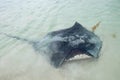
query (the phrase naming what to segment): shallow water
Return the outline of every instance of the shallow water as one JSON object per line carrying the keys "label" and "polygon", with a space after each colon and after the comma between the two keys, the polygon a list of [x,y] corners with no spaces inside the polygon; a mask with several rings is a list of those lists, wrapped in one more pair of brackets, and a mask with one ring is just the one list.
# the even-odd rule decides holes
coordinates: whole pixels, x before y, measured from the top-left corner
{"label": "shallow water", "polygon": [[101,22],[100,26],[96,29],[95,33],[102,39],[103,43],[103,45],[100,58],[96,61],[91,60],[79,61],[67,63],[61,67],[62,68],[57,69],[50,65],[46,59],[44,59],[42,55],[34,50],[31,45],[28,44],[24,42],[7,37],[3,35],[0,35],[0,80],[55,80],[108,80],[119,80],[120,78],[120,69],[119,71],[120,63],[120,49],[119,51],[120,45],[120,31],[119,33],[120,27],[120,4],[120,0],[87,0],[89,1],[81,0],[38,0],[23,0],[25,1],[19,0],[0,0],[0,33],[5,33],[25,38],[32,40],[39,40],[45,35],[49,32],[56,30],[67,28],[73,25],[76,20],[88,29],[91,30],[92,26],[98,22],[98,21],[102,21]]}

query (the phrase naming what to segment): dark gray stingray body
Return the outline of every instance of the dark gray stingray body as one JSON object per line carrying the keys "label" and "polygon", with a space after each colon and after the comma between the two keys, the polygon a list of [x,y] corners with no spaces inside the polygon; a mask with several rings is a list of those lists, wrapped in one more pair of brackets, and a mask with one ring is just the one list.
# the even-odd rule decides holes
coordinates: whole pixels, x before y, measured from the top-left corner
{"label": "dark gray stingray body", "polygon": [[[47,34],[42,40],[38,41],[30,41],[26,39],[22,39],[20,40],[26,41],[33,45],[33,47],[35,50],[36,51],[44,51],[44,53],[49,59],[52,64],[56,67],[58,67],[62,65],[65,61],[70,59],[76,56],[77,55],[84,54],[90,56],[94,58],[98,58],[99,57],[99,53],[101,49],[102,45],[102,42],[98,36],[93,33],[94,32],[89,31],[83,27],[83,26],[76,22],[73,26],[67,29],[60,30],[58,31],[54,31],[52,32]],[[17,38],[15,39],[20,39],[18,38]],[[14,36],[13,38],[15,38]]]}
{"label": "dark gray stingray body", "polygon": [[91,57],[97,58],[99,57],[99,53],[101,49],[102,45],[102,42],[98,36],[93,33],[94,32],[89,31],[83,27],[83,26],[76,22],[72,27],[67,29],[56,31],[50,33],[45,37],[50,37],[50,39],[52,39],[49,44],[48,46],[50,51],[52,55],[51,56],[51,60],[55,67],[59,67],[64,61],[68,60],[73,57],[77,55],[84,54],[85,54],[89,56],[93,56]]}

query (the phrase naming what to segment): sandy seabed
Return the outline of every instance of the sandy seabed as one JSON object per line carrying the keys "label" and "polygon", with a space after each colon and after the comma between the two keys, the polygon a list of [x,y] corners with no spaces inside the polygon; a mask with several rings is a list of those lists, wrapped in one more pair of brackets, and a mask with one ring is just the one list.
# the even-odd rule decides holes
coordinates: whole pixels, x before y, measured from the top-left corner
{"label": "sandy seabed", "polygon": [[78,61],[66,63],[60,68],[57,69],[50,65],[48,61],[40,54],[43,52],[38,52],[34,51],[33,47],[30,45],[24,42],[10,38],[7,37],[3,35],[0,35],[0,80],[119,80],[120,78],[120,69],[119,71],[120,65],[120,32],[119,33],[120,27],[120,20],[119,16],[120,8],[120,4],[119,6],[120,1],[114,0],[106,0],[108,1],[100,0],[87,1],[79,0],[72,0],[68,1],[60,0],[59,1],[55,0],[53,1],[43,0],[37,1],[39,0],[27,0],[23,1],[19,0],[0,0],[0,33],[5,33],[25,38],[38,40],[42,38],[43,36],[49,32],[56,30],[67,28],[73,25],[75,21],[77,21],[82,24],[89,30],[91,30],[92,26],[99,21],[101,21],[101,22],[100,26],[96,29],[95,33],[100,37],[103,42],[103,44],[102,49],[100,53],[101,55],[99,59],[97,60],[88,60]]}

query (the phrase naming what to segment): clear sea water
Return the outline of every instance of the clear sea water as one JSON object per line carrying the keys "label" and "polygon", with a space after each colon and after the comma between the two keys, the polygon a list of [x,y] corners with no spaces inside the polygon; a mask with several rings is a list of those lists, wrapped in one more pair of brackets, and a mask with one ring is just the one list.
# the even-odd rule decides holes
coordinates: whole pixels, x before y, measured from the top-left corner
{"label": "clear sea water", "polygon": [[101,22],[100,26],[96,29],[95,33],[102,39],[103,43],[103,45],[100,58],[96,61],[84,61],[69,63],[66,64],[62,67],[58,69],[55,68],[48,63],[40,54],[40,51],[39,53],[35,52],[31,45],[21,41],[7,37],[3,35],[0,35],[0,80],[119,80],[120,78],[120,31],[120,0],[0,0],[0,33],[6,33],[11,35],[18,36],[23,38],[39,40],[45,35],[49,32],[56,30],[67,28],[71,26],[77,21],[80,23],[89,30],[91,30],[92,26],[98,22],[101,21]]}

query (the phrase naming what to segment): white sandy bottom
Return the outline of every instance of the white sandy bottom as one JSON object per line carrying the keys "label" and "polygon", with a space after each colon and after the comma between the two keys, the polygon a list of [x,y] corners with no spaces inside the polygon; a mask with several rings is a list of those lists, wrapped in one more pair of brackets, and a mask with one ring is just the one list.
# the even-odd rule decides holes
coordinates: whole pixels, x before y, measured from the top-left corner
{"label": "white sandy bottom", "polygon": [[98,22],[98,21],[102,21],[101,22],[100,26],[96,29],[95,33],[102,39],[103,43],[103,45],[100,58],[97,60],[90,60],[76,61],[65,63],[62,67],[57,69],[50,65],[49,61],[40,54],[42,53],[35,52],[32,46],[24,42],[9,38],[5,36],[1,35],[0,36],[0,80],[119,80],[120,78],[120,36],[120,12],[120,0],[87,0],[89,1],[83,0],[0,0],[0,34],[1,32],[5,33],[20,37],[25,38],[32,40],[33,39],[37,40],[49,32],[66,28],[68,28],[74,24],[76,20],[77,21],[87,28],[89,30],[91,30],[92,26]]}

